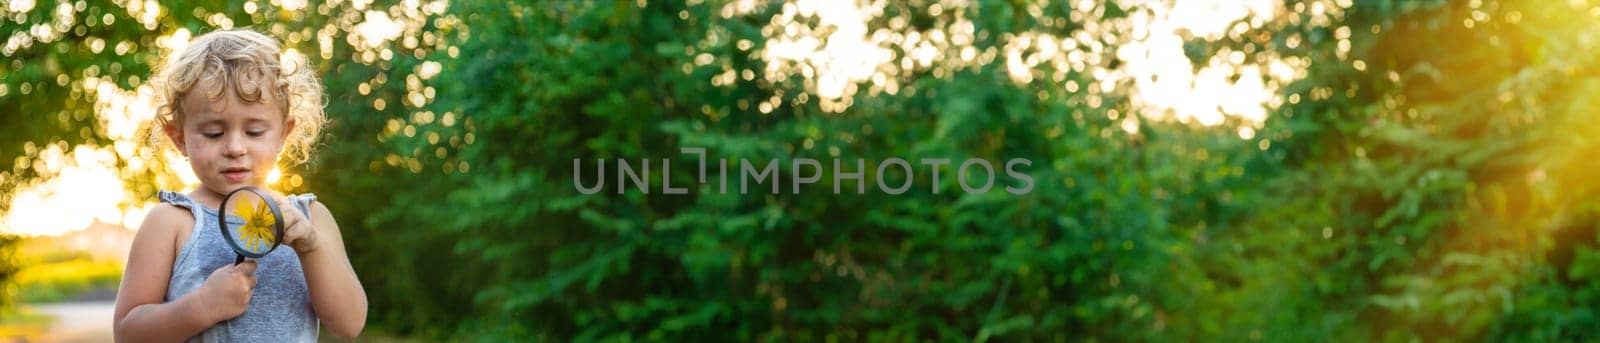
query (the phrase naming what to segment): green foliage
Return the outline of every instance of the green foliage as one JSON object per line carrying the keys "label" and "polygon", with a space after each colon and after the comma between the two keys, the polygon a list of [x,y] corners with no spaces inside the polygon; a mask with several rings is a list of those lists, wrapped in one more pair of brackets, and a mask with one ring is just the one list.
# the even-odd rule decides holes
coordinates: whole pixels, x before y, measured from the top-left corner
{"label": "green foliage", "polygon": [[22,266],[9,280],[14,283],[11,287],[15,290],[14,299],[19,302],[28,303],[38,303],[70,301],[86,296],[104,296],[105,292],[115,292],[122,277],[123,265],[116,261],[95,258],[86,254],[23,248],[13,265]]}
{"label": "green foliage", "polygon": [[[1211,127],[1137,117],[1124,83],[1103,92],[1094,73],[1038,67],[1054,77],[1017,83],[1002,56],[989,62],[908,67],[887,75],[897,89],[852,89],[847,107],[828,104],[815,93],[817,80],[800,72],[768,77],[770,62],[756,53],[775,46],[767,26],[783,13],[779,3],[734,12],[726,1],[555,1],[526,4],[457,3],[422,28],[442,42],[363,63],[361,49],[341,41],[317,64],[327,84],[333,126],[314,163],[297,171],[338,216],[351,257],[372,301],[370,325],[399,335],[458,340],[630,341],[717,338],[732,340],[1040,340],[1400,341],[1421,338],[1524,341],[1594,340],[1600,321],[1600,206],[1598,122],[1591,95],[1599,91],[1589,10],[1576,3],[1368,1],[1321,20],[1297,0],[1282,5],[1292,11],[1247,32],[1213,40],[1189,38],[1183,49],[1196,64],[1224,51],[1251,51],[1249,58],[1296,57],[1310,62],[1303,77],[1278,89],[1283,102],[1245,139],[1235,128],[1253,125],[1236,119]],[[1065,5],[977,0],[960,11],[972,21],[976,51],[1003,48],[1009,37],[1028,32],[1069,37],[1148,9],[1104,3],[1084,17]],[[791,190],[797,159],[856,161],[875,167],[892,156],[913,162],[912,190],[888,195],[874,183],[830,178]],[[961,193],[954,164],[933,177],[922,158],[985,159],[1000,167],[1011,158],[1028,158],[1033,191],[1016,196],[1003,190],[1023,183],[1002,173],[988,194]],[[27,49],[2,77],[11,85],[51,78],[48,68],[80,68],[127,59],[154,61],[152,52],[68,61],[62,47]],[[868,26],[948,30],[955,11],[930,11],[930,1],[893,1]],[[724,194],[717,189],[720,177],[737,187],[739,161],[777,161],[781,193]],[[0,109],[39,108],[63,113],[3,125],[52,126],[84,107],[67,97],[0,96]],[[230,6],[222,12],[289,32],[314,31],[359,11],[313,12],[292,17],[247,15]],[[8,163],[21,143],[71,140],[79,121],[0,142],[0,163]],[[616,160],[651,161],[648,191],[617,186]],[[574,160],[584,163],[588,183],[596,160],[608,161],[607,186],[597,195],[577,192]],[[698,183],[696,157],[679,153],[682,147],[705,147],[710,162],[727,159],[731,171]],[[151,44],[142,27],[107,29]],[[428,63],[440,63],[438,76],[412,79]],[[663,176],[688,194],[660,194]],[[203,33],[205,22],[162,22]],[[421,103],[406,100],[423,88],[438,92]]]}
{"label": "green foliage", "polygon": [[16,237],[9,235],[0,235],[0,312],[9,312],[12,308],[15,299],[13,289],[16,275],[20,268],[19,267],[16,255],[17,245],[19,241]]}

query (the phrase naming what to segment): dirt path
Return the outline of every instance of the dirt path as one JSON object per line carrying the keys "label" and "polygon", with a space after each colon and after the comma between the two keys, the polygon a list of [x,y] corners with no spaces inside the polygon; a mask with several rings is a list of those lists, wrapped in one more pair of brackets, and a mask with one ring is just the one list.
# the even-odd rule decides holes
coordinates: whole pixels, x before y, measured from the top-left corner
{"label": "dirt path", "polygon": [[114,301],[103,300],[101,301],[69,302],[27,305],[36,311],[57,318],[41,338],[40,342],[113,342],[112,324],[114,312]]}

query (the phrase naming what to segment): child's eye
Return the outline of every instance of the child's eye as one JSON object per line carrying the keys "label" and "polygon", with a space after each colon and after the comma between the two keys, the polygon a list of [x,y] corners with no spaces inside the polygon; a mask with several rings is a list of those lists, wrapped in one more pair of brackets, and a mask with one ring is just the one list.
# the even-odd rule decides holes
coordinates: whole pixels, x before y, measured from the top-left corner
{"label": "child's eye", "polygon": [[205,137],[210,138],[218,138],[220,137],[224,134],[220,132],[204,132],[201,134]]}
{"label": "child's eye", "polygon": [[263,130],[260,131],[248,131],[246,132],[248,136],[255,137],[259,137],[267,133]]}

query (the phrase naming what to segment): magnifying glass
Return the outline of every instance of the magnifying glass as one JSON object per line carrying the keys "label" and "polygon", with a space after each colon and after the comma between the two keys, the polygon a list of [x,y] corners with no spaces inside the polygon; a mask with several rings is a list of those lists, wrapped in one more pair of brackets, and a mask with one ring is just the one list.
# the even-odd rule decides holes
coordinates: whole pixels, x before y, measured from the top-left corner
{"label": "magnifying glass", "polygon": [[247,186],[228,193],[223,199],[219,207],[219,227],[224,238],[237,255],[235,264],[242,263],[245,258],[261,258],[277,248],[284,233],[283,218],[279,208],[265,190]]}

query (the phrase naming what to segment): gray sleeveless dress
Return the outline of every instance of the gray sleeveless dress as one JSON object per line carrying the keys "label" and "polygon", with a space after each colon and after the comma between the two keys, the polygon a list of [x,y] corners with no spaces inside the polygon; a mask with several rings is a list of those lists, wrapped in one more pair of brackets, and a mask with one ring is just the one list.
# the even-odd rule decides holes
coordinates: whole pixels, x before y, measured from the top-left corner
{"label": "gray sleeveless dress", "polygon": [[[312,342],[317,340],[319,322],[313,310],[308,289],[298,255],[289,246],[281,246],[257,261],[257,281],[247,309],[240,317],[218,323],[187,341],[194,342]],[[159,197],[161,202],[189,209],[196,220],[196,224],[174,262],[165,301],[174,301],[199,288],[215,269],[234,263],[236,255],[223,239],[218,226],[217,209],[208,208],[181,193],[161,191]],[[313,194],[289,196],[298,208],[309,216],[310,203],[316,199]]]}

